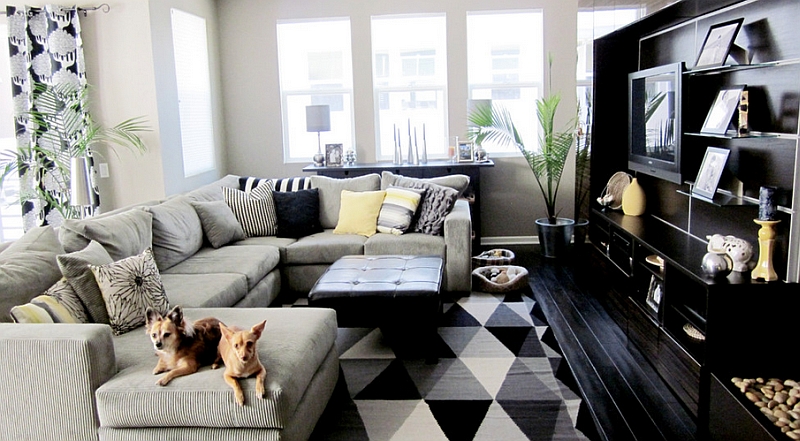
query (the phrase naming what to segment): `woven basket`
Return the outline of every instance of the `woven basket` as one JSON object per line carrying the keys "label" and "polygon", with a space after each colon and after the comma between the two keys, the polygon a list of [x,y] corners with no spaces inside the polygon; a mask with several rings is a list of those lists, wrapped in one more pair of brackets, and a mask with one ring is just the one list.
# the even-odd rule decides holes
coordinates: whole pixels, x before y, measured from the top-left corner
{"label": "woven basket", "polygon": [[[524,267],[510,266],[490,266],[478,268],[472,271],[473,285],[473,290],[492,293],[501,293],[515,291],[526,287],[528,283],[528,272]],[[512,276],[508,282],[504,283],[497,283],[490,280],[492,272],[504,270],[517,273]]]}
{"label": "woven basket", "polygon": [[486,251],[477,256],[472,257],[472,268],[475,269],[487,266],[494,266],[509,265],[513,263],[515,255],[512,251],[504,249],[494,249],[492,250]]}

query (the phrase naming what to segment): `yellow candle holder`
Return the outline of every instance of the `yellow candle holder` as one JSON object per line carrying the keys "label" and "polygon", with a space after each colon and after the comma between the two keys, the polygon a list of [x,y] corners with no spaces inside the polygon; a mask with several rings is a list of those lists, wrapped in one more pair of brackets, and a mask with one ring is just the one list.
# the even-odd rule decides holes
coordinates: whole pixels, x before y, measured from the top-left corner
{"label": "yellow candle holder", "polygon": [[781,220],[775,220],[775,221],[755,219],[754,222],[762,227],[758,231],[759,252],[759,256],[757,264],[750,277],[754,280],[774,281],[779,279],[773,267],[772,259],[776,234],[775,227]]}

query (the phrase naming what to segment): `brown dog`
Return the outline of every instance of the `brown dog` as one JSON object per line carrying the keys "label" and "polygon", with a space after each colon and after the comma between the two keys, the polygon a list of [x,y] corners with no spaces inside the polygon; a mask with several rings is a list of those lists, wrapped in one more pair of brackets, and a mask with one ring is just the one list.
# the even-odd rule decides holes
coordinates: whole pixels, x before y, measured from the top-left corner
{"label": "brown dog", "polygon": [[259,360],[257,350],[257,341],[261,336],[267,320],[265,320],[246,331],[236,327],[226,327],[223,323],[219,325],[222,336],[219,342],[218,352],[226,367],[224,378],[227,384],[233,388],[237,405],[244,406],[244,394],[236,378],[246,378],[256,375],[256,392],[262,400],[265,396],[265,388],[264,383],[266,375],[266,370]]}
{"label": "brown dog", "polygon": [[202,365],[210,365],[217,360],[217,349],[221,337],[219,320],[212,318],[206,318],[198,320],[192,323],[185,320],[180,306],[175,306],[165,317],[148,306],[146,313],[146,330],[152,341],[159,359],[153,375],[168,372],[155,383],[164,387],[174,378],[195,373]]}

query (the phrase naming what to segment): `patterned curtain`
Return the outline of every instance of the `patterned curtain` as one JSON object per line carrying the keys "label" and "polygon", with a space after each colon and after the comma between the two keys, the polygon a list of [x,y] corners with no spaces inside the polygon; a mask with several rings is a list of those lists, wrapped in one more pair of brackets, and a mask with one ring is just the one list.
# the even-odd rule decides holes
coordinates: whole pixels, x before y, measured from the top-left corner
{"label": "patterned curtain", "polygon": [[[65,146],[54,145],[50,140],[36,135],[37,128],[29,115],[37,110],[37,84],[53,86],[67,84],[82,88],[86,88],[86,76],[78,12],[76,8],[53,5],[47,5],[42,8],[32,7],[17,8],[13,6],[7,6],[12,92],[14,104],[15,124],[18,152],[26,159],[19,163],[20,185],[20,200],[22,204],[24,225],[26,231],[32,227],[42,225],[60,225],[65,217],[75,216],[76,211],[69,205],[69,168],[55,166],[54,159],[45,152],[65,152]],[[94,208],[100,204],[97,189],[92,178],[95,195]]]}

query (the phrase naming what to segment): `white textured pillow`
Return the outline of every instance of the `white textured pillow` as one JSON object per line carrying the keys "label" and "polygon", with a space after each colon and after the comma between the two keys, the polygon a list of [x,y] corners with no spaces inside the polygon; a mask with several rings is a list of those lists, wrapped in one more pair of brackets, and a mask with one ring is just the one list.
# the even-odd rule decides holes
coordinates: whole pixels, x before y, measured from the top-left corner
{"label": "white textured pillow", "polygon": [[118,336],[145,324],[145,314],[148,306],[165,315],[169,309],[169,304],[158,269],[152,254],[152,250],[148,248],[141,254],[108,264],[99,266],[90,265],[90,269],[94,274],[105,302],[112,330]]}
{"label": "white textured pillow", "polygon": [[277,219],[274,200],[272,183],[267,180],[248,193],[237,189],[225,187],[222,188],[224,199],[241,225],[247,237],[266,236],[274,236],[277,232]]}

